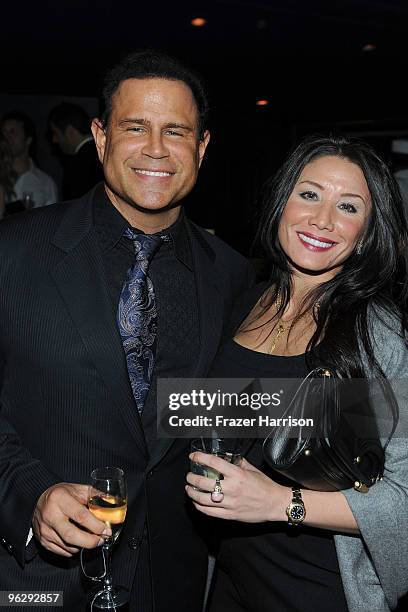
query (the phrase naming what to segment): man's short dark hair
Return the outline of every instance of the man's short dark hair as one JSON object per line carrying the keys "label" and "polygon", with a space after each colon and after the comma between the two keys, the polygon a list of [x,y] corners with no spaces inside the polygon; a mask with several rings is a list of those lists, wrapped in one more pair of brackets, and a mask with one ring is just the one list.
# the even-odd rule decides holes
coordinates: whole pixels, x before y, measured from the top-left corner
{"label": "man's short dark hair", "polygon": [[23,126],[24,132],[26,138],[31,138],[34,145],[36,137],[35,125],[33,121],[28,115],[23,112],[19,111],[9,111],[2,116],[1,120],[1,124],[3,124],[9,120],[20,122]]}
{"label": "man's short dark hair", "polygon": [[107,74],[104,83],[103,94],[104,110],[101,119],[104,128],[108,123],[112,108],[112,98],[122,82],[128,79],[135,78],[139,79],[158,78],[182,81],[190,88],[196,104],[198,115],[198,128],[200,141],[202,140],[207,126],[209,106],[206,92],[201,78],[196,74],[177,60],[166,54],[155,50],[144,50],[134,52],[125,57],[122,61],[111,69]]}
{"label": "man's short dark hair", "polygon": [[49,114],[48,121],[54,125],[63,132],[65,131],[68,126],[71,126],[78,130],[81,134],[85,135],[90,133],[90,118],[86,111],[81,106],[71,103],[63,102],[52,109]]}

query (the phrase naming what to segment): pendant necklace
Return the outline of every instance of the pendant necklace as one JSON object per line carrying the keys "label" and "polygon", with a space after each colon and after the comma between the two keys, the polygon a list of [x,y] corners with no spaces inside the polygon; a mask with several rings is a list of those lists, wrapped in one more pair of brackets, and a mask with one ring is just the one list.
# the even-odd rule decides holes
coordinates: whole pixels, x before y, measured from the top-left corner
{"label": "pendant necklace", "polygon": [[271,354],[275,351],[276,346],[280,338],[286,330],[282,323],[278,323],[276,330],[276,332],[273,337],[271,343],[269,347],[268,353]]}
{"label": "pendant necklace", "polygon": [[[281,336],[285,333],[286,329],[282,323],[280,318],[274,331],[274,333],[268,349],[268,354],[272,354],[275,350]],[[278,313],[281,307],[281,296],[279,291],[276,300],[276,312]]]}
{"label": "pendant necklace", "polygon": [[[274,330],[273,336],[268,349],[268,354],[272,354],[275,350],[281,336],[287,331],[287,327],[282,324],[281,320],[281,316]],[[279,291],[276,300],[276,313],[278,313],[281,307],[282,302],[281,299],[281,295]],[[318,313],[320,308],[320,301],[317,301],[314,306],[315,312]]]}

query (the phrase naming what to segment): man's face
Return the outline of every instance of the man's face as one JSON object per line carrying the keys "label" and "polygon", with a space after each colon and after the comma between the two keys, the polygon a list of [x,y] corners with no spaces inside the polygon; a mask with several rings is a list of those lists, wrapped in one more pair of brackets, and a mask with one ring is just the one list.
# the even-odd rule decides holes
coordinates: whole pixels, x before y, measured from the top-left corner
{"label": "man's face", "polygon": [[52,123],[50,125],[51,135],[51,139],[54,144],[58,145],[61,150],[64,154],[72,154],[71,148],[64,132],[59,128]]}
{"label": "man's face", "polygon": [[7,119],[3,124],[1,129],[4,136],[8,142],[14,159],[28,153],[29,148],[32,140],[26,136],[23,123],[20,121],[12,119]]}
{"label": "man's face", "polygon": [[106,184],[116,203],[123,207],[129,206],[143,212],[156,213],[170,208],[190,192],[195,183],[197,175],[209,138],[209,134],[200,142],[198,136],[198,122],[197,109],[191,90],[184,82],[157,78],[129,79],[123,81],[113,96],[111,113],[107,127],[104,131],[98,121],[94,121],[92,127],[100,159],[103,164]]}

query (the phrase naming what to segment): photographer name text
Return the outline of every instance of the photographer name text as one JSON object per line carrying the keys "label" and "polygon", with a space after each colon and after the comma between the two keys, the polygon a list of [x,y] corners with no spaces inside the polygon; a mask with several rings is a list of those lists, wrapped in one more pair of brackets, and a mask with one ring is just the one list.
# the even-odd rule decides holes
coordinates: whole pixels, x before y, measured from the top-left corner
{"label": "photographer name text", "polygon": [[181,428],[188,427],[254,427],[314,427],[314,420],[310,418],[293,418],[289,416],[282,418],[274,418],[267,416],[258,415],[254,417],[234,418],[217,415],[213,417],[200,415],[192,417],[183,417],[176,415],[172,415],[168,418],[168,422],[171,427]]}

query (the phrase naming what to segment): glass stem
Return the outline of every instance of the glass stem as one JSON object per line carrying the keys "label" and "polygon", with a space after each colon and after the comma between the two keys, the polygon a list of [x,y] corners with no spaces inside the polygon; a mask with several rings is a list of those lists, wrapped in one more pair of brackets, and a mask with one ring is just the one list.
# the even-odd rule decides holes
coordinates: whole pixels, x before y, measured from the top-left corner
{"label": "glass stem", "polygon": [[112,546],[113,542],[112,537],[105,539],[105,542],[102,546],[103,555],[104,555],[105,566],[104,589],[109,590],[107,591],[112,591],[112,577],[111,564]]}

